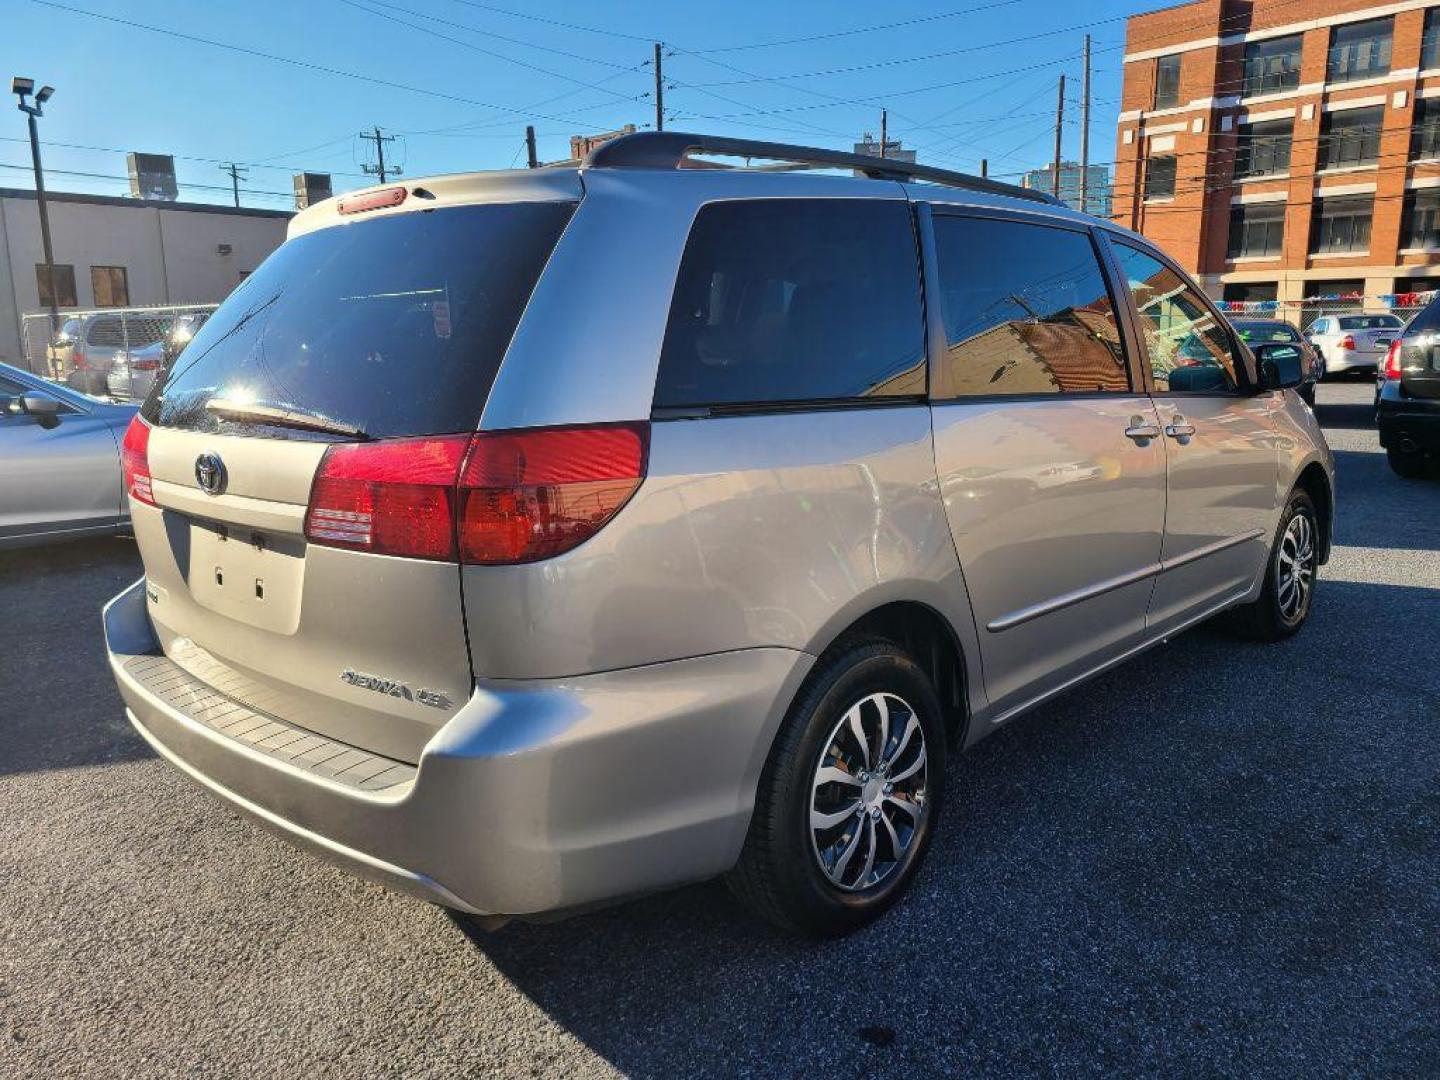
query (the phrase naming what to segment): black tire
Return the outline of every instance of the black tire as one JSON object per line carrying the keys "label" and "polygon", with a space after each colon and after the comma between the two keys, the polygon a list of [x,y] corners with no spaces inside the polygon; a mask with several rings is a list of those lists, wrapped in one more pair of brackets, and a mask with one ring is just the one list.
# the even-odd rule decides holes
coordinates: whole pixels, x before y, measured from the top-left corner
{"label": "black tire", "polygon": [[[737,898],[756,915],[788,931],[811,937],[834,937],[854,931],[879,917],[897,901],[922,864],[941,808],[946,750],[942,706],[926,674],[906,652],[889,641],[872,640],[839,645],[819,660],[786,715],[761,776],[754,811],[742,854],[726,881]],[[853,706],[872,709],[871,695],[882,693],[900,698],[918,721],[925,761],[920,800],[924,808],[899,859],[894,841],[886,838],[874,807],[868,822],[863,807],[833,829],[846,830],[858,822],[856,835],[842,831],[827,853],[846,846],[849,839],[875,853],[849,883],[831,881],[821,863],[820,842],[811,836],[811,812],[817,807],[816,770],[825,762],[847,764],[832,755],[834,740],[851,738],[839,732]],[[882,849],[892,856],[886,876],[863,888],[861,875],[879,860]],[[906,819],[894,806],[879,811],[893,836]],[[916,760],[912,747],[893,755],[897,775]],[[853,780],[844,785],[832,785],[848,797]],[[870,784],[854,794],[859,801]]]}
{"label": "black tire", "polygon": [[1316,394],[1315,383],[1311,382],[1302,385],[1298,390],[1299,394],[1304,401],[1313,408],[1315,402]]}
{"label": "black tire", "polygon": [[1398,476],[1405,479],[1422,479],[1426,477],[1428,470],[1426,456],[1422,453],[1401,451],[1391,448],[1386,451],[1388,464],[1392,471]]}
{"label": "black tire", "polygon": [[[1233,610],[1230,622],[1232,629],[1253,640],[1264,642],[1279,642],[1297,633],[1307,620],[1312,609],[1317,576],[1320,545],[1319,521],[1311,498],[1304,490],[1296,489],[1292,493],[1280,520],[1268,558],[1264,583],[1260,595],[1254,602]],[[1291,612],[1287,610],[1286,599],[1291,593],[1282,593],[1287,575],[1282,567],[1292,523],[1297,516],[1308,520],[1309,554],[1305,561],[1309,574],[1298,610]]]}

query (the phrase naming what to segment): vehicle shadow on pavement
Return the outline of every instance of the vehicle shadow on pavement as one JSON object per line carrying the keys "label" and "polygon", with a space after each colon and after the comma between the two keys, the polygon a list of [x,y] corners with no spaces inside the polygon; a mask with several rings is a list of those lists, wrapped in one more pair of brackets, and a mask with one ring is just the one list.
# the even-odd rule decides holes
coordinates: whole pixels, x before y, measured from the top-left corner
{"label": "vehicle shadow on pavement", "polygon": [[133,540],[127,536],[57,543],[39,547],[0,551],[0,682],[6,698],[0,719],[0,775],[91,765],[151,757],[151,751],[126,723],[123,705],[107,668],[96,587],[101,582],[107,599],[140,577],[143,569]]}
{"label": "vehicle shadow on pavement", "polygon": [[1344,429],[1374,431],[1376,427],[1374,404],[1368,400],[1364,402],[1327,403],[1321,402],[1314,406],[1315,415],[1325,429]]}
{"label": "vehicle shadow on pavement", "polygon": [[[1336,449],[1333,453],[1337,474],[1337,511],[1333,541],[1336,546],[1381,549],[1440,550],[1440,484],[1436,478],[1416,480],[1401,479],[1392,472],[1383,453]],[[1355,492],[1364,491],[1365,500],[1363,511],[1356,505]],[[1384,529],[1377,528],[1377,521],[1384,521]]]}
{"label": "vehicle shadow on pavement", "polygon": [[1343,657],[1396,621],[1423,621],[1440,600],[1437,590],[1327,581],[1309,627],[1293,640],[1269,647],[1237,641],[1213,626],[1201,627],[1009,725],[952,764],[942,829],[911,894],[881,922],[840,942],[798,942],[751,920],[718,882],[695,886],[549,925],[515,923],[489,934],[456,919],[474,945],[550,1016],[623,1072],[639,1076],[754,1071],[871,1073],[1044,1071],[1066,1061],[1106,1070],[1232,1071],[1245,1056],[1285,1073],[1330,1071],[1380,1060],[1402,1072],[1440,1061],[1440,1033],[1424,1021],[1440,990],[1432,930],[1440,921],[1440,887],[1432,870],[1440,856],[1440,742],[1434,736],[1440,677],[1380,679]]}

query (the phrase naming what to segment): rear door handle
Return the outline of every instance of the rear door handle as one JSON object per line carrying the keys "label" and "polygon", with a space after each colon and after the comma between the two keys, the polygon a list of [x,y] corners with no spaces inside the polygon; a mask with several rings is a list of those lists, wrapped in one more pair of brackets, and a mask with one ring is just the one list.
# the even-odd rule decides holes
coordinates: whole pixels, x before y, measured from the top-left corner
{"label": "rear door handle", "polygon": [[1177,414],[1172,419],[1170,423],[1165,426],[1165,434],[1170,437],[1182,440],[1194,435],[1196,431],[1194,425],[1185,420],[1183,416]]}
{"label": "rear door handle", "polygon": [[1161,433],[1159,426],[1144,420],[1142,416],[1137,415],[1130,417],[1130,425],[1124,431],[1125,436],[1139,443],[1158,437]]}

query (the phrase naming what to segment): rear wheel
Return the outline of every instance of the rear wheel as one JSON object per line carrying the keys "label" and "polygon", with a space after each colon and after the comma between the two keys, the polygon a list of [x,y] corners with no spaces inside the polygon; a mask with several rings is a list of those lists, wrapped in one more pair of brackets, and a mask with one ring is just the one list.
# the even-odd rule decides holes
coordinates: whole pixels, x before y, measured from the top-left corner
{"label": "rear wheel", "polygon": [[1297,489],[1292,494],[1280,521],[1267,566],[1265,579],[1260,596],[1253,602],[1234,610],[1232,624],[1236,630],[1255,640],[1270,642],[1280,641],[1296,633],[1308,618],[1312,603],[1319,561],[1319,525],[1313,502],[1305,491]]}
{"label": "rear wheel", "polygon": [[927,676],[909,655],[891,642],[873,641],[843,647],[818,663],[786,717],[761,777],[752,821],[740,860],[727,879],[732,891],[754,913],[787,930],[812,936],[839,936],[877,918],[899,898],[923,861],[940,807],[945,753],[941,706]]}
{"label": "rear wheel", "polygon": [[1388,464],[1395,474],[1406,479],[1423,479],[1427,473],[1427,462],[1424,453],[1400,451],[1392,448],[1386,451]]}

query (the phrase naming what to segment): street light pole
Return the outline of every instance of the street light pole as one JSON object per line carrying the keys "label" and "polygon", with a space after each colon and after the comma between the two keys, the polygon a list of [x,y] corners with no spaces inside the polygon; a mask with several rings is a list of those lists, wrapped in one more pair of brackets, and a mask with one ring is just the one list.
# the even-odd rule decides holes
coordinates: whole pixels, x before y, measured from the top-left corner
{"label": "street light pole", "polygon": [[59,329],[59,322],[53,253],[46,194],[43,176],[37,119],[43,115],[43,106],[55,92],[48,84],[34,94],[34,104],[29,104],[26,100],[34,89],[34,80],[17,76],[12,81],[12,90],[19,99],[18,108],[27,115],[30,142],[48,291],[52,339]]}

